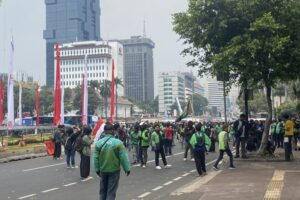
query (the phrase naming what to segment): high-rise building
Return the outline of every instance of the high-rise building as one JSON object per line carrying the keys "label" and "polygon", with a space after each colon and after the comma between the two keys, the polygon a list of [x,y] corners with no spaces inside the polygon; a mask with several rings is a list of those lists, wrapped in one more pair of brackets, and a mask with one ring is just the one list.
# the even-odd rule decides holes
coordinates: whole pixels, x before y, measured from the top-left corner
{"label": "high-rise building", "polygon": [[[123,80],[123,48],[122,44],[118,42],[96,41],[85,41],[83,42],[78,42],[62,44],[60,46],[61,70],[61,77],[64,82],[64,86],[70,88],[74,88],[78,85],[82,85],[82,77],[84,73],[85,59],[85,55],[87,55],[87,69],[88,81],[96,81],[99,83],[104,82],[105,79],[111,81],[112,73],[112,59],[114,59],[115,67],[115,71],[114,75],[122,80]],[[124,88],[118,85],[118,95],[123,97],[124,93]],[[56,68],[54,65],[53,67],[55,70]],[[56,60],[56,54],[55,57]]]}
{"label": "high-rise building", "polygon": [[78,0],[45,0],[46,8],[46,30],[44,30],[43,36],[46,41],[46,82],[47,86],[54,86],[54,47],[56,43],[68,43],[77,41],[100,40],[100,0],[84,0],[86,1]]}
{"label": "high-rise building", "polygon": [[187,102],[189,98],[191,100],[191,96],[194,92],[194,82],[195,78],[193,74],[190,72],[185,72],[174,71],[170,72],[161,72],[159,73],[158,82],[158,91],[159,109],[159,113],[163,114],[164,113],[172,113],[171,107],[176,101],[176,97],[181,102]]}
{"label": "high-rise building", "polygon": [[153,57],[153,49],[155,46],[154,42],[151,39],[139,36],[134,36],[129,39],[121,40],[119,41],[123,44],[124,50],[124,75],[125,95],[131,98],[136,101],[140,102],[145,101],[149,101],[154,99],[154,80]]}
{"label": "high-rise building", "polygon": [[224,110],[224,98],[223,83],[219,81],[215,80],[217,79],[208,78],[206,82],[206,98],[207,98],[209,103],[208,106],[209,108],[215,107],[219,110],[218,111]]}

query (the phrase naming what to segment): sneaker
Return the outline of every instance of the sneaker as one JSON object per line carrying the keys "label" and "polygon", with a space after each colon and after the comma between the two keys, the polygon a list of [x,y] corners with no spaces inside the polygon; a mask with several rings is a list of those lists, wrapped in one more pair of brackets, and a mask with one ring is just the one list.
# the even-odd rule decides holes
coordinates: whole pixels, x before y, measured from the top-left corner
{"label": "sneaker", "polygon": [[196,160],[194,158],[190,158],[192,159],[190,160],[194,162]]}
{"label": "sneaker", "polygon": [[235,166],[232,166],[228,168],[232,170],[235,169],[237,168]]}
{"label": "sneaker", "polygon": [[146,168],[146,165],[142,165],[142,168]]}
{"label": "sneaker", "polygon": [[165,169],[170,168],[173,166],[168,164],[164,166]]}
{"label": "sneaker", "polygon": [[68,169],[69,169],[72,167],[70,166],[65,167]]}
{"label": "sneaker", "polygon": [[159,166],[156,166],[157,171],[158,170],[159,170],[163,169]]}
{"label": "sneaker", "polygon": [[186,161],[187,159],[188,158],[184,158],[183,161]]}
{"label": "sneaker", "polygon": [[75,169],[79,167],[75,165],[76,166],[71,166],[71,168]]}
{"label": "sneaker", "polygon": [[215,170],[219,170],[219,168],[217,166],[213,166],[214,171]]}
{"label": "sneaker", "polygon": [[207,172],[203,172],[203,176],[206,176],[207,174]]}

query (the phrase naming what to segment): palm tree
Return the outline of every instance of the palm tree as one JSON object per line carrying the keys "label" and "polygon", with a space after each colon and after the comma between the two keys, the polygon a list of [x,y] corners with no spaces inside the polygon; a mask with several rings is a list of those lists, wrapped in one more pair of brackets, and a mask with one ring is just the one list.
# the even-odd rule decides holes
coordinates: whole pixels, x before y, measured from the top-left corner
{"label": "palm tree", "polygon": [[100,94],[104,99],[104,103],[105,115],[106,121],[108,116],[107,115],[108,102],[107,100],[111,93],[110,86],[111,88],[111,81],[107,80],[104,80],[104,82],[101,82],[100,85]]}
{"label": "palm tree", "polygon": [[121,78],[115,77],[114,81],[116,89],[116,120],[118,120],[118,94],[117,89],[118,91],[118,86],[120,86],[124,87],[123,82]]}

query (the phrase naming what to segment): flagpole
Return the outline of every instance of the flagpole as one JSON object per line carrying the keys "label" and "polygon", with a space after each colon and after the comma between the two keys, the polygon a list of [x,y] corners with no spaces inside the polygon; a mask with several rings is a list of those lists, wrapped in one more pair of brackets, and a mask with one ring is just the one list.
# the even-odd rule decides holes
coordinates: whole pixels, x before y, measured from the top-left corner
{"label": "flagpole", "polygon": [[64,122],[64,80],[62,77],[61,84],[61,117],[59,118],[61,118],[60,122],[63,126]]}
{"label": "flagpole", "polygon": [[[14,77],[13,78],[14,62],[13,64],[14,58],[14,47],[13,36],[11,40],[10,51],[10,65],[8,77],[7,97],[7,107],[8,111],[7,118],[7,129],[9,130],[13,129],[14,125],[14,90],[13,85],[14,85],[13,81]],[[8,136],[8,132],[7,130],[7,134]]]}
{"label": "flagpole", "polygon": [[114,59],[112,59],[112,74],[111,89],[111,100],[110,107],[111,105],[110,110],[110,122],[112,123],[114,120],[114,93],[115,89],[114,78],[114,67],[115,69],[114,63]]}
{"label": "flagpole", "polygon": [[22,85],[23,84],[19,83],[19,118],[20,122],[19,120],[19,126],[22,126]]}
{"label": "flagpole", "polygon": [[85,58],[85,62],[83,78],[82,89],[82,123],[83,125],[87,125],[88,123],[87,119],[88,113],[88,89],[87,72],[87,62],[88,56],[86,53]]}
{"label": "flagpole", "polygon": [[[37,134],[40,123],[39,108],[39,99],[38,86],[38,82],[36,82],[35,94],[36,96],[36,134]],[[41,137],[42,139],[42,134]]]}

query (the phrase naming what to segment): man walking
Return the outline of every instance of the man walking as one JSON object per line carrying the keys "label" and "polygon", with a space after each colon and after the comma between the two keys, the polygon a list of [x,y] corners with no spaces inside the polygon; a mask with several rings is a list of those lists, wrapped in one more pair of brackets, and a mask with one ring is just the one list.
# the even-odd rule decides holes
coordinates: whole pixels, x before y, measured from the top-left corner
{"label": "man walking", "polygon": [[239,158],[240,156],[240,147],[241,145],[241,149],[242,157],[243,159],[247,158],[246,153],[246,147],[245,149],[247,138],[248,140],[248,123],[246,119],[246,115],[245,114],[241,114],[240,117],[240,119],[234,122],[234,126],[233,127],[235,131],[236,143],[236,154],[235,158]]}
{"label": "man walking", "polygon": [[120,176],[120,166],[122,166],[127,176],[130,174],[130,169],[131,169],[127,153],[123,142],[113,136],[115,135],[114,127],[111,123],[107,123],[104,128],[104,134],[106,135],[95,144],[94,161],[94,167],[97,174],[101,178],[100,183],[100,200],[116,200],[116,194],[118,187]]}

